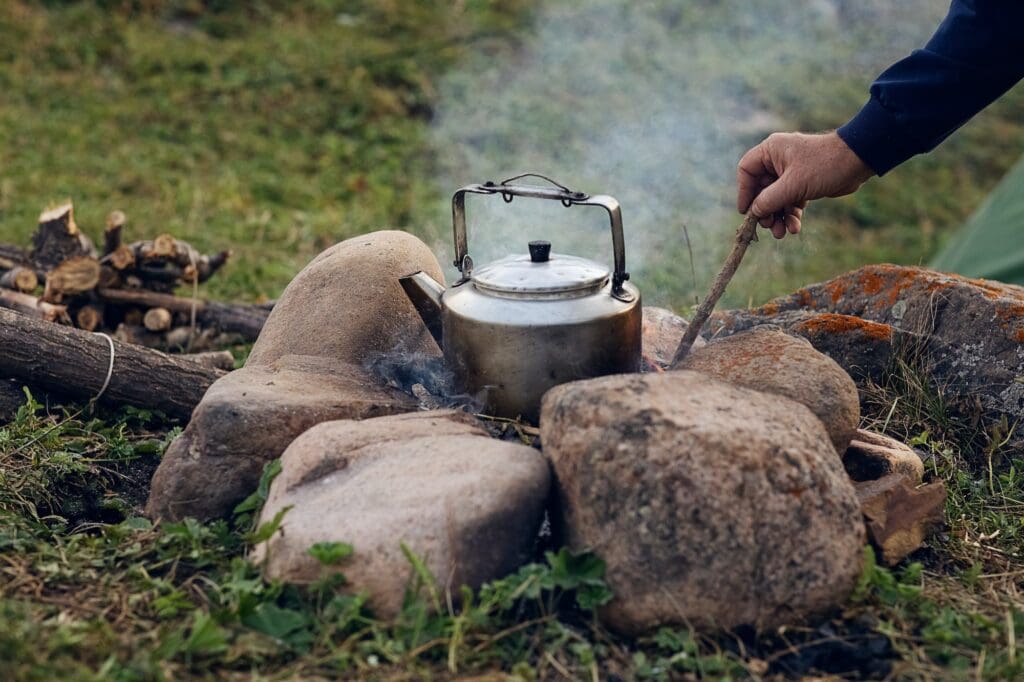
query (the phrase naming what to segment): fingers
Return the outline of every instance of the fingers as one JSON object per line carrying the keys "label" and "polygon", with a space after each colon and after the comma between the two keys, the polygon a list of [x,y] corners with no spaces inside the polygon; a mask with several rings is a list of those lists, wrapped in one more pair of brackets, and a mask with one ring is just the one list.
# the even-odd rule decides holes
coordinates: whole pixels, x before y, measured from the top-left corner
{"label": "fingers", "polygon": [[783,211],[762,219],[758,222],[764,227],[770,230],[773,236],[777,239],[782,239],[788,234],[797,234],[801,231],[802,223],[803,207],[798,205],[789,207]]}
{"label": "fingers", "polygon": [[775,179],[774,169],[767,157],[765,143],[761,143],[747,151],[740,161],[737,168],[737,210],[741,213],[746,213],[754,199],[761,191]]}

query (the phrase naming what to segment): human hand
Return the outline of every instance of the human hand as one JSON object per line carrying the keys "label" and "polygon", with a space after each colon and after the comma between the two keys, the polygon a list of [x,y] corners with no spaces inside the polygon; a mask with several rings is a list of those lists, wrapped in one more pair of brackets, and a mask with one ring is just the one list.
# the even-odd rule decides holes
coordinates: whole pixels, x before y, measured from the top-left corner
{"label": "human hand", "polygon": [[837,197],[851,194],[874,175],[874,171],[857,156],[835,132],[821,134],[775,133],[747,152],[739,162],[737,172],[737,208],[740,213],[753,212],[763,227],[770,229],[775,238],[780,239],[788,233],[795,234],[800,231],[803,211],[808,201],[824,197]]}

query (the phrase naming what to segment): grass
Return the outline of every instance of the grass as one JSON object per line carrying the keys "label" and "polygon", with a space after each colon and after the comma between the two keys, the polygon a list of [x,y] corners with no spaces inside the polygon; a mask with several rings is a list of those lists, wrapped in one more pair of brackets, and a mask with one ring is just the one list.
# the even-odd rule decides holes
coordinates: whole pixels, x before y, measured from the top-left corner
{"label": "grass", "polygon": [[[1024,674],[1015,642],[1024,625],[1022,538],[1024,534],[1024,460],[1001,445],[1011,425],[975,425],[954,420],[909,350],[867,397],[865,422],[928,451],[928,477],[948,485],[947,528],[896,569],[878,567],[869,553],[864,578],[850,604],[822,622],[778,632],[706,635],[683,628],[661,630],[639,640],[619,639],[601,629],[591,609],[608,597],[599,560],[551,549],[517,573],[464,596],[465,608],[451,612],[415,556],[409,555],[410,591],[400,618],[383,623],[330,580],[302,589],[267,580],[243,558],[252,541],[274,529],[252,527],[261,490],[231,518],[211,523],[152,524],[137,516],[150,474],[179,427],[159,415],[129,408],[93,414],[77,407],[47,408],[28,400],[14,421],[0,427],[0,669],[16,680],[349,677],[416,679],[502,672],[518,679],[672,679],[692,675],[732,679],[829,673],[850,677],[1015,679]],[[41,207],[71,195],[80,223],[95,238],[108,210],[125,209],[133,237],[171,231],[205,249],[233,248],[236,260],[206,286],[214,298],[273,298],[308,258],[337,240],[385,225],[410,229],[438,244],[446,233],[444,197],[454,184],[493,175],[501,157],[523,162],[572,141],[549,161],[573,170],[589,155],[580,133],[601,129],[564,120],[566,110],[611,129],[637,106],[626,97],[599,111],[584,87],[614,87],[597,79],[556,83],[540,97],[522,99],[522,84],[493,77],[545,39],[532,20],[573,27],[575,4],[402,2],[233,3],[143,0],[71,2],[6,2],[0,19],[0,241],[25,242]],[[917,262],[930,254],[1015,159],[1024,97],[1014,92],[946,143],[848,199],[815,206],[804,242],[760,245],[732,300],[756,302],[869,260]],[[675,74],[687,94],[721,83],[787,128],[834,126],[858,104],[870,73],[899,46],[895,24],[879,24],[877,37],[852,30],[841,40],[811,19],[797,27],[829,45],[816,70],[796,57],[806,47],[749,29],[751,21],[769,20],[730,3],[651,3],[613,26],[648,30],[650,50],[623,52],[638,70]],[[694,289],[683,243],[658,225],[674,225],[672,196],[662,213],[633,210],[634,230],[655,244],[635,277],[650,300],[678,304],[691,302]],[[692,224],[700,276],[714,267],[712,235],[733,225],[726,207],[733,149],[757,139],[719,131],[723,161],[683,193],[692,206],[711,207]],[[342,543],[310,548],[327,565],[350,560]],[[477,117],[466,119],[451,99],[462,89],[477,96]],[[467,120],[501,141],[492,149],[459,131]],[[618,169],[596,166],[578,176],[596,186]],[[865,62],[858,39],[892,43]],[[672,97],[640,101],[664,113],[678,102]],[[490,116],[507,105],[529,125]],[[640,187],[629,173],[621,177],[626,199]],[[609,1],[589,5],[597,18],[619,6]]]}

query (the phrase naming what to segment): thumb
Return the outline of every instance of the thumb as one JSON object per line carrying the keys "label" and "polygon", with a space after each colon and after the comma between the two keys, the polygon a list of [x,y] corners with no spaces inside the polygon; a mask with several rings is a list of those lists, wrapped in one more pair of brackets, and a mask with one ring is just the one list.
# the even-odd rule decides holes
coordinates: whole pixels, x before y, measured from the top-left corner
{"label": "thumb", "polygon": [[784,172],[779,179],[763,189],[752,203],[750,209],[756,217],[761,218],[772,216],[787,207],[799,203],[802,198],[802,194],[798,189],[794,180],[793,174]]}

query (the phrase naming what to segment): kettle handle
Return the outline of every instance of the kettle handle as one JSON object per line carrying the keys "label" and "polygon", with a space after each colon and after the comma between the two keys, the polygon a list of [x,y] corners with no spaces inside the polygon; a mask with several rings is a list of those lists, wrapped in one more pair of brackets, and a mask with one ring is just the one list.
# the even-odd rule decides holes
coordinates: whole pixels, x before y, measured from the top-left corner
{"label": "kettle handle", "polygon": [[[453,229],[455,246],[455,265],[459,270],[464,281],[470,277],[473,264],[468,252],[465,210],[465,197],[467,193],[490,195],[500,194],[505,202],[510,203],[515,196],[559,200],[566,207],[577,205],[599,206],[606,210],[610,218],[613,246],[614,268],[612,280],[612,292],[617,295],[623,293],[623,283],[631,277],[625,269],[625,252],[621,208],[619,202],[609,195],[588,195],[582,192],[573,191],[548,177],[535,173],[524,173],[496,183],[490,181],[464,186],[455,192],[452,199]],[[522,178],[531,176],[541,178],[551,183],[555,188],[511,183]]]}

